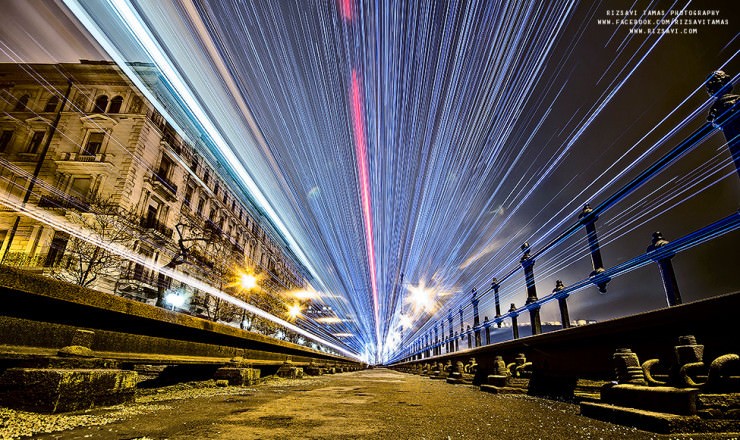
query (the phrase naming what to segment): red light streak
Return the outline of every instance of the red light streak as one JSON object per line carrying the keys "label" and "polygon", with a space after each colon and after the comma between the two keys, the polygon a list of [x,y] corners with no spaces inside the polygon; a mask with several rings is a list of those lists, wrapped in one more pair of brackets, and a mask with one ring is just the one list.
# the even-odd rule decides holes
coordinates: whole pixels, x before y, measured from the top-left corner
{"label": "red light streak", "polygon": [[367,147],[366,143],[362,99],[357,71],[353,69],[352,74],[351,93],[351,104],[357,161],[360,182],[361,201],[368,254],[368,259],[373,300],[376,336],[379,343],[379,315],[374,246],[373,227],[371,211],[371,203],[368,160],[367,162]]}
{"label": "red light streak", "polygon": [[353,20],[352,9],[352,5],[351,0],[338,0],[339,2],[340,10],[343,18],[348,21],[352,21]]}

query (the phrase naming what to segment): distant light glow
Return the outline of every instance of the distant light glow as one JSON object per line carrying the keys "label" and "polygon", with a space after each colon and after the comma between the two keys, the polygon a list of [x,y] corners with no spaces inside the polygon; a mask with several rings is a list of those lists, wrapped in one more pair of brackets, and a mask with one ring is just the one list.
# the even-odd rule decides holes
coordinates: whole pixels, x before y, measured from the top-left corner
{"label": "distant light glow", "polygon": [[316,299],[320,297],[319,293],[314,291],[306,290],[299,290],[291,292],[291,295],[296,299],[305,301],[306,300]]}

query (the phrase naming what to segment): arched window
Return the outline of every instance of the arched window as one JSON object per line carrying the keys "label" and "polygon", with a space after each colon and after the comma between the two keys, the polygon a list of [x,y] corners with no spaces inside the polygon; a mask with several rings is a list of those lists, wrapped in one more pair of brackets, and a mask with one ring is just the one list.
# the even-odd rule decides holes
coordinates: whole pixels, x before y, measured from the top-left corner
{"label": "arched window", "polygon": [[27,109],[27,105],[30,98],[31,97],[27,94],[21,97],[16,103],[15,108],[14,106],[14,111],[24,111]]}
{"label": "arched window", "polygon": [[108,103],[108,97],[105,95],[100,95],[95,101],[95,105],[93,111],[93,113],[105,113]]}
{"label": "arched window", "polygon": [[60,99],[56,96],[52,96],[47,102],[45,108],[44,107],[44,112],[55,112]]}
{"label": "arched window", "polygon": [[110,106],[108,110],[108,113],[120,113],[123,101],[123,98],[120,96],[115,96],[117,97],[112,98],[110,102]]}

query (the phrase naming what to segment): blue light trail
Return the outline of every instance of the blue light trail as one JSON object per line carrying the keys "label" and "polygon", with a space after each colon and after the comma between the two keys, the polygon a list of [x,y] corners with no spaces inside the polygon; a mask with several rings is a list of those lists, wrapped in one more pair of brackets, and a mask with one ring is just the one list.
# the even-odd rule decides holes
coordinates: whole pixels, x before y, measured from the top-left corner
{"label": "blue light trail", "polygon": [[[678,140],[701,125],[709,102],[700,87],[706,73],[723,66],[735,74],[738,62],[734,34],[720,29],[715,43],[706,43],[713,56],[691,52],[691,39],[667,34],[632,35],[628,26],[599,27],[595,21],[605,13],[603,4],[580,4],[571,0],[540,2],[471,1],[296,1],[96,0],[63,0],[114,59],[183,134],[219,160],[234,181],[263,210],[312,274],[323,304],[330,305],[338,318],[330,324],[306,323],[308,331],[331,327],[347,350],[378,361],[395,357],[405,344],[431,329],[436,317],[469,303],[469,289],[489,285],[493,276],[503,277],[519,257],[519,244],[528,240],[541,250],[571,225],[583,204],[622,187]],[[666,219],[666,211],[695,203],[697,198],[732,185],[729,158],[720,152],[696,153],[696,162],[689,170],[657,176],[644,194],[618,201],[625,214],[603,219],[602,246],[607,254],[622,255],[621,242]],[[538,278],[575,270],[588,254],[586,239],[569,239],[538,265]],[[650,64],[674,56],[672,51],[685,52],[705,63],[667,77]],[[155,63],[168,87],[165,91],[140,76],[132,62]],[[692,2],[633,1],[632,8],[677,11],[693,8]],[[518,273],[501,290],[502,302],[523,295]],[[711,131],[700,148],[721,147]],[[408,301],[411,296],[436,304],[422,307]],[[491,297],[481,298],[482,314],[492,307]]]}

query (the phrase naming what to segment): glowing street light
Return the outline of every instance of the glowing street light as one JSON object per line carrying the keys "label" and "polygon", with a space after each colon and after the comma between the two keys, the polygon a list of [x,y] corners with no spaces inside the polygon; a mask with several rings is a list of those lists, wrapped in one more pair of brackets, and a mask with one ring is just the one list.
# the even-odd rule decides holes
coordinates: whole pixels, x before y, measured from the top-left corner
{"label": "glowing street light", "polygon": [[423,283],[418,286],[411,286],[407,288],[410,294],[407,301],[411,303],[415,311],[419,312],[432,311],[435,307],[435,293],[430,289],[428,289]]}
{"label": "glowing street light", "polygon": [[180,308],[184,305],[185,300],[184,296],[182,296],[176,293],[168,293],[165,298],[165,302],[171,305],[173,311],[176,308]]}
{"label": "glowing street light", "polygon": [[245,273],[241,275],[240,280],[240,284],[243,289],[248,290],[252,289],[256,287],[257,287],[257,279],[254,275],[246,273]]}
{"label": "glowing street light", "polygon": [[292,304],[294,305],[288,307],[288,316],[289,316],[291,320],[295,320],[301,313],[302,310],[300,304],[296,303]]}

